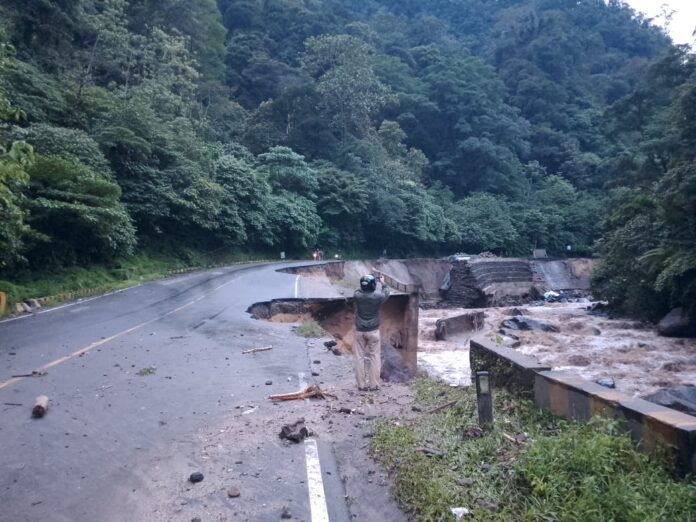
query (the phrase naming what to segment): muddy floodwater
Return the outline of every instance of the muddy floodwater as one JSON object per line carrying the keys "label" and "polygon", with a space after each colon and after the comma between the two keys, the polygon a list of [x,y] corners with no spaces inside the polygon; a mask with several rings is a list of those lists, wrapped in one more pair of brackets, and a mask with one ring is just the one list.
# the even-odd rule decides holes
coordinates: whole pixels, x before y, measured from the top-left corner
{"label": "muddy floodwater", "polygon": [[[482,308],[486,315],[484,330],[475,334],[493,341],[500,340],[500,324],[520,312],[525,316],[556,327],[559,333],[536,331],[514,331],[521,344],[516,349],[558,370],[567,370],[591,380],[607,377],[614,378],[618,390],[640,397],[664,388],[696,386],[696,339],[676,339],[660,337],[651,326],[638,322],[590,315],[586,309],[589,302],[510,308]],[[435,341],[435,323],[437,319],[473,311],[469,309],[449,310],[422,310],[420,318],[419,362],[427,372],[452,384],[465,385],[470,384],[469,376],[468,339],[466,335],[444,341]]]}

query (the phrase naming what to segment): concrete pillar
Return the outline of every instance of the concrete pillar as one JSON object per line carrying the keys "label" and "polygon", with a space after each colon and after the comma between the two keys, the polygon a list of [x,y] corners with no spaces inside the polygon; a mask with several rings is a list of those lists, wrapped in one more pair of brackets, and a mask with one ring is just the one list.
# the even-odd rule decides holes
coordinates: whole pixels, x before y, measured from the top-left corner
{"label": "concrete pillar", "polygon": [[407,365],[411,371],[415,375],[417,371],[418,330],[419,320],[419,293],[411,293],[409,296],[404,318],[404,358]]}

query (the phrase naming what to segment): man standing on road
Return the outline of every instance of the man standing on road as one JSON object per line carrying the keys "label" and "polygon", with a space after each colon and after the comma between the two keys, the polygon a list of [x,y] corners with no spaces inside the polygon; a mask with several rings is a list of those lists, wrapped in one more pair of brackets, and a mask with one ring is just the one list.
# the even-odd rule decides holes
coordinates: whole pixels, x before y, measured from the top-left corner
{"label": "man standing on road", "polygon": [[354,356],[353,360],[357,383],[359,390],[379,390],[381,363],[381,349],[379,328],[380,324],[380,317],[379,313],[381,305],[389,298],[390,291],[384,284],[384,279],[380,275],[381,292],[376,292],[377,281],[373,275],[364,275],[360,281],[360,288],[354,292],[355,308],[355,329]]}

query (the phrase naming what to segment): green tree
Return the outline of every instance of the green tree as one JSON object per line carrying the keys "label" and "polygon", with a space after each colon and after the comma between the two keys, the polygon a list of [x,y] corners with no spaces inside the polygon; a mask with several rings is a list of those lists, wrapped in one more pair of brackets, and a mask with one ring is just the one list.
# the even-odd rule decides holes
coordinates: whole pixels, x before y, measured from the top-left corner
{"label": "green tree", "polygon": [[343,143],[349,133],[354,133],[359,136],[364,134],[371,126],[371,117],[392,99],[389,89],[378,80],[373,68],[373,59],[374,49],[364,42],[352,36],[346,35],[326,36],[309,38],[305,43],[307,51],[303,61],[305,69],[317,80],[317,89],[322,97],[320,106],[330,119],[335,129],[339,131]]}
{"label": "green tree", "polygon": [[305,158],[286,147],[273,147],[268,152],[258,156],[259,168],[268,174],[268,179],[275,191],[283,190],[297,194],[311,200],[315,199],[318,186],[317,173],[306,163]]}
{"label": "green tree", "polygon": [[60,266],[68,264],[103,261],[130,254],[135,246],[135,231],[127,212],[119,200],[121,193],[118,185],[98,174],[79,162],[54,156],[38,156],[36,162],[27,170],[31,181],[27,188],[25,204],[28,211],[27,223],[41,235],[31,247],[29,255],[34,266]]}

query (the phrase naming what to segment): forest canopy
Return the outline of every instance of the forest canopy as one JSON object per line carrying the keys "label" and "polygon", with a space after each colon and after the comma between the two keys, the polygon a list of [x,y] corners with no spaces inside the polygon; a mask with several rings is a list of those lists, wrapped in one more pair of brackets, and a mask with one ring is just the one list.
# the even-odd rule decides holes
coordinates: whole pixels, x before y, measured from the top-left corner
{"label": "forest canopy", "polygon": [[604,261],[595,278],[595,291],[629,314],[654,318],[671,306],[696,304],[696,61],[690,48],[674,46],[664,32],[619,0],[159,0],[0,0],[0,275],[96,263],[109,263],[138,251],[160,247],[287,252],[303,256],[318,245],[328,252],[404,255],[491,251],[497,254],[526,256],[536,247],[554,255],[601,255]]}

